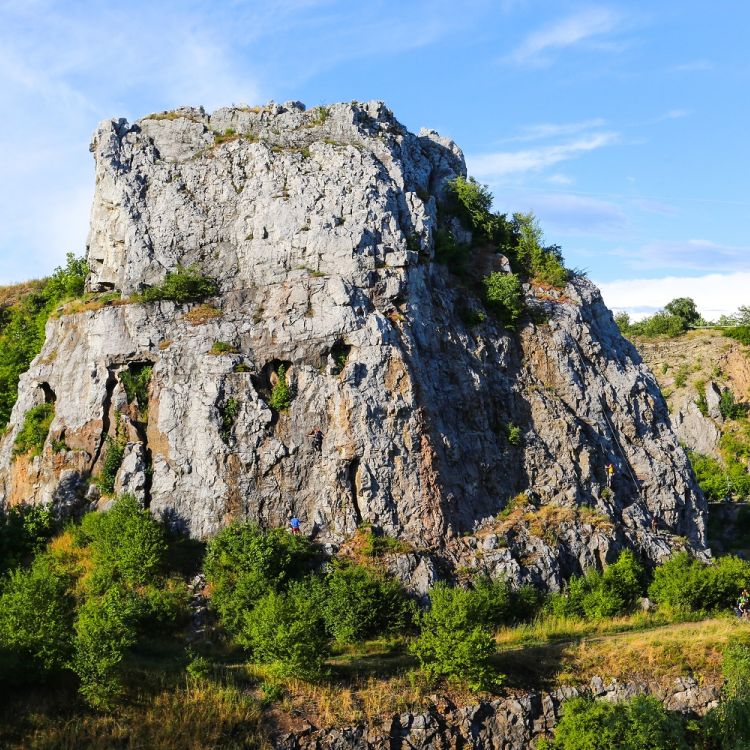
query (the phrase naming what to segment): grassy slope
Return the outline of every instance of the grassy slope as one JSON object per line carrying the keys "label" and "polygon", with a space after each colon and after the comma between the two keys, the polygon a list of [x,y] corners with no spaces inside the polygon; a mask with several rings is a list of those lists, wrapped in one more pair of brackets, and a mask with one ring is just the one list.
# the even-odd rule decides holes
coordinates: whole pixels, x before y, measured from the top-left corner
{"label": "grassy slope", "polygon": [[[435,689],[410,673],[416,662],[405,652],[403,641],[376,641],[359,648],[344,650],[331,660],[332,676],[329,682],[316,686],[292,679],[281,682],[282,696],[275,703],[263,705],[263,690],[271,681],[262,668],[236,661],[237,654],[227,653],[224,663],[216,663],[209,678],[186,678],[180,643],[162,643],[138,654],[132,665],[127,696],[115,714],[96,714],[77,702],[74,685],[62,683],[15,694],[0,707],[0,745],[10,748],[142,748],[267,747],[267,731],[300,729],[308,722],[318,726],[340,726],[382,715],[420,709],[429,704],[436,690],[460,705],[474,704],[480,697],[450,685]],[[582,684],[597,674],[605,680],[643,678],[669,682],[679,675],[697,675],[704,681],[720,681],[721,649],[733,635],[750,634],[750,627],[730,617],[666,624],[662,615],[635,615],[597,624],[570,620],[558,620],[499,631],[495,666],[507,675],[508,689],[549,688],[564,684]]]}

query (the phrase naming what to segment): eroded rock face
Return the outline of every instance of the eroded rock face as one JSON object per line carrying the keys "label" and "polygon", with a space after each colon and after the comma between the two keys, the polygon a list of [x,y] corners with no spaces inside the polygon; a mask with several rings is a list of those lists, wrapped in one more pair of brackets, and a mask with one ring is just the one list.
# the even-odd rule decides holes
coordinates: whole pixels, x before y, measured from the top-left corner
{"label": "eroded rock face", "polygon": [[[219,282],[220,295],[200,305],[122,301],[49,320],[45,347],[21,382],[19,399],[0,449],[0,498],[5,504],[26,501],[86,505],[88,479],[102,470],[106,435],[123,442],[125,453],[115,487],[139,495],[153,512],[203,538],[235,518],[250,518],[269,526],[282,525],[295,512],[306,534],[335,547],[367,520],[415,549],[390,567],[421,592],[441,572],[460,566],[554,587],[570,572],[610,559],[622,545],[634,546],[654,561],[671,552],[673,534],[700,551],[704,548],[704,503],[673,432],[656,381],[615,326],[594,285],[577,277],[560,293],[526,285],[527,305],[535,314],[514,333],[492,321],[465,323],[473,293],[433,259],[433,233],[446,180],[466,173],[459,147],[431,132],[408,134],[381,102],[306,111],[297,103],[254,109],[180,110],[159,119],[105,122],[94,135],[97,183],[89,242],[92,290],[117,289],[126,296],[163,279],[169,270],[194,264]],[[12,442],[29,408],[54,394],[55,418],[42,457],[12,457]],[[152,367],[146,404],[139,406],[128,395],[122,379]],[[497,517],[514,495],[527,490],[528,512],[500,532]],[[287,410],[271,409],[270,396],[283,368],[294,396]],[[605,466],[616,467],[611,490],[606,487]],[[488,262],[501,271],[507,261],[499,255]]]}
{"label": "eroded rock face", "polygon": [[390,750],[397,749],[424,750],[466,748],[481,750],[525,750],[535,746],[539,739],[552,733],[560,715],[561,706],[571,697],[588,694],[599,700],[619,702],[641,695],[651,695],[662,701],[667,710],[700,717],[719,704],[720,693],[719,685],[699,684],[691,677],[677,678],[669,687],[648,681],[612,682],[605,684],[601,678],[595,676],[588,687],[562,687],[548,693],[529,692],[506,698],[480,702],[470,706],[457,706],[445,698],[434,696],[433,705],[423,713],[408,713],[374,720],[370,723],[336,729],[318,728],[311,725],[293,732],[277,733],[273,745],[281,750]]}

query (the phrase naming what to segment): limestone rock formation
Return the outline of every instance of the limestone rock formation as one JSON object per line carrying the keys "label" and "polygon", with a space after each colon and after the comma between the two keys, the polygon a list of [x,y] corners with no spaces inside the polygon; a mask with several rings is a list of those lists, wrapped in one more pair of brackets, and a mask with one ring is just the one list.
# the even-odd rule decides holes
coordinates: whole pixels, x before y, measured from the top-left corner
{"label": "limestone rock formation", "polygon": [[[335,547],[366,521],[405,541],[414,550],[391,562],[394,570],[422,590],[447,568],[466,567],[558,587],[563,575],[606,560],[626,544],[655,561],[670,552],[675,540],[704,551],[704,506],[655,380],[632,346],[621,337],[595,286],[576,276],[562,292],[525,284],[527,314],[516,332],[465,314],[482,302],[434,258],[434,234],[447,181],[466,172],[459,147],[431,131],[410,134],[380,101],[306,110],[298,103],[218,110],[182,109],[136,121],[106,121],[95,132],[96,187],[88,246],[91,291],[122,293],[73,308],[48,321],[46,346],[22,379],[9,430],[0,444],[0,502],[52,502],[68,510],[97,501],[91,478],[99,475],[113,443],[124,452],[114,489],[136,493],[151,510],[198,537],[207,537],[234,518],[252,518],[264,525],[284,525],[290,512],[300,517],[304,533]],[[202,303],[138,302],[132,297],[179,267],[196,267],[218,283],[218,295]],[[41,456],[13,456],[13,441],[30,407],[54,401],[55,418]],[[272,391],[282,379],[293,396],[288,408],[272,408]],[[129,392],[138,378],[146,389],[144,404]],[[611,489],[606,487],[605,466],[616,467]],[[507,261],[499,255],[489,261],[499,271]]]}

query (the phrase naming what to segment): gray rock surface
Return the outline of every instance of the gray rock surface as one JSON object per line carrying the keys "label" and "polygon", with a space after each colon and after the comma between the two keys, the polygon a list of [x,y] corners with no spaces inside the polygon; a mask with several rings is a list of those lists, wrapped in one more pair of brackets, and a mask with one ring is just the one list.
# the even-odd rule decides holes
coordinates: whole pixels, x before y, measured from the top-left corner
{"label": "gray rock surface", "polygon": [[[366,520],[412,545],[414,554],[391,565],[421,594],[440,570],[463,567],[557,588],[568,573],[611,559],[621,546],[633,546],[655,561],[671,553],[674,535],[703,552],[705,504],[672,429],[656,382],[632,346],[621,337],[595,286],[576,276],[563,292],[525,285],[526,304],[534,313],[513,333],[491,320],[469,325],[462,310],[482,302],[433,258],[437,210],[447,179],[466,173],[461,150],[432,131],[409,134],[380,101],[305,111],[298,103],[205,111],[188,108],[129,124],[123,120],[102,122],[93,137],[96,183],[88,251],[91,290],[120,290],[126,298],[49,320],[44,349],[20,382],[19,399],[0,447],[0,503],[51,502],[70,508],[89,505],[88,481],[101,470],[108,436],[126,435],[126,454],[116,488],[136,493],[154,513],[202,538],[236,518],[254,519],[266,526],[284,525],[290,511],[300,517],[303,532],[335,548]],[[221,293],[204,304],[140,303],[126,297],[161,280],[179,265],[196,265],[218,282]],[[39,458],[12,457],[12,443],[29,407],[53,397],[56,411],[47,445]],[[121,377],[151,364],[147,409],[129,402]],[[526,489],[531,509],[512,528],[497,532],[498,516],[512,497]],[[275,411],[268,403],[282,363],[294,395],[289,410]],[[522,441],[511,445],[507,436],[509,425],[521,427]],[[71,450],[55,454],[51,440],[64,440]],[[616,466],[611,489],[606,488],[605,466]],[[212,354],[214,342],[229,344],[229,352]],[[318,428],[324,435],[319,448],[310,435]],[[497,254],[493,266],[501,270],[508,260]],[[651,532],[651,518],[659,518],[660,534]]]}
{"label": "gray rock surface", "polygon": [[422,750],[470,748],[478,750],[525,750],[535,746],[537,741],[552,732],[560,716],[560,709],[566,699],[588,693],[598,700],[620,702],[641,695],[652,695],[661,700],[669,711],[701,716],[717,705],[721,690],[717,685],[699,684],[691,677],[678,678],[668,687],[643,681],[605,683],[600,677],[594,677],[587,688],[563,687],[548,693],[530,692],[506,698],[481,702],[473,706],[457,707],[447,699],[436,696],[432,706],[423,713],[410,713],[374,719],[371,723],[336,729],[320,729],[309,725],[303,730],[278,734],[273,745],[280,750]]}

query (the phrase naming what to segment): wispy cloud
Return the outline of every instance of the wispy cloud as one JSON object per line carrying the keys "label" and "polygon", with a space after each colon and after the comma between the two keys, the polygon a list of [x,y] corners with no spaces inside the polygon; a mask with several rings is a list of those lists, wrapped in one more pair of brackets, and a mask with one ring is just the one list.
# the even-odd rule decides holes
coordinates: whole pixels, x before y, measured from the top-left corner
{"label": "wispy cloud", "polygon": [[617,140],[617,134],[613,132],[599,132],[563,143],[516,151],[504,151],[467,157],[470,172],[480,178],[496,180],[512,175],[517,175],[530,172],[539,172],[547,168],[611,144]]}
{"label": "wispy cloud", "polygon": [[545,123],[530,125],[523,128],[520,134],[502,139],[497,143],[524,142],[528,142],[568,136],[603,127],[607,122],[602,118],[595,118],[571,123]]}
{"label": "wispy cloud", "polygon": [[508,59],[517,64],[543,65],[550,62],[549,53],[583,44],[610,34],[618,28],[622,20],[621,15],[610,9],[601,7],[593,7],[569,16],[529,34],[511,54]]}
{"label": "wispy cloud", "polygon": [[750,271],[724,274],[716,273],[698,276],[671,276],[660,278],[643,278],[612,281],[598,284],[607,305],[613,310],[629,312],[636,320],[662,307],[676,297],[691,297],[705,318],[714,319],[723,314],[732,314],[739,306],[748,304],[747,290],[750,286]]}
{"label": "wispy cloud", "polygon": [[750,247],[726,245],[703,239],[692,239],[684,241],[653,241],[636,248],[617,248],[612,253],[619,256],[627,266],[636,269],[683,269],[687,271],[715,271],[736,272],[750,270]]}
{"label": "wispy cloud", "polygon": [[669,70],[676,73],[708,71],[714,69],[714,65],[711,61],[703,59],[699,59],[676,65]]}

